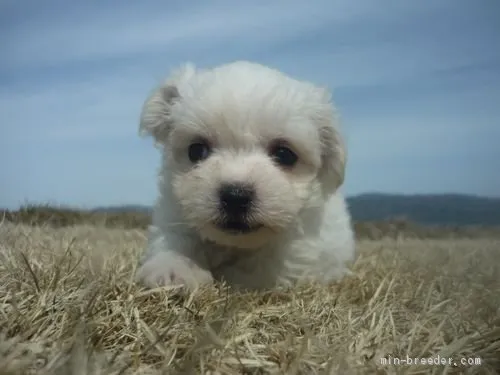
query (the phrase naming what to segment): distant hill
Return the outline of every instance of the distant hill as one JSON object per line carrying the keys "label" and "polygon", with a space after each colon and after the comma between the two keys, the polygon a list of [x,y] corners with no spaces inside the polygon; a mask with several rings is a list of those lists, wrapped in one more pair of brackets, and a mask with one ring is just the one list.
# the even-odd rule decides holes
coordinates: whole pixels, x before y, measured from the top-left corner
{"label": "distant hill", "polygon": [[407,195],[377,194],[362,194],[347,199],[353,218],[357,221],[375,221],[386,220],[401,217],[417,223],[429,225],[500,225],[500,198],[492,198],[455,194],[423,195]]}
{"label": "distant hill", "polygon": [[91,211],[101,213],[119,213],[130,212],[145,213],[149,213],[153,210],[150,206],[142,205],[123,205],[121,206],[97,207],[91,210]]}
{"label": "distant hill", "polygon": [[[500,225],[500,198],[493,198],[456,194],[422,195],[401,195],[377,193],[370,193],[347,198],[350,210],[355,221],[373,221],[390,220],[396,218],[404,218],[416,223],[428,225]],[[147,213],[151,212],[151,207],[138,205],[128,205],[112,207],[99,207],[93,211],[114,213],[127,212],[134,212]]]}

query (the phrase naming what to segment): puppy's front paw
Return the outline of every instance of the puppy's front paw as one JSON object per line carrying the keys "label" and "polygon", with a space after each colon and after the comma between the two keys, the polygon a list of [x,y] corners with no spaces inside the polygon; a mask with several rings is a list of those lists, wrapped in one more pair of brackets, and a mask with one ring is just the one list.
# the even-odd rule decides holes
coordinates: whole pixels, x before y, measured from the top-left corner
{"label": "puppy's front paw", "polygon": [[201,268],[190,259],[179,254],[171,252],[161,252],[146,260],[139,268],[136,275],[136,280],[148,287],[169,286],[184,286],[190,289],[194,289],[201,285],[213,282],[212,274],[208,271]]}

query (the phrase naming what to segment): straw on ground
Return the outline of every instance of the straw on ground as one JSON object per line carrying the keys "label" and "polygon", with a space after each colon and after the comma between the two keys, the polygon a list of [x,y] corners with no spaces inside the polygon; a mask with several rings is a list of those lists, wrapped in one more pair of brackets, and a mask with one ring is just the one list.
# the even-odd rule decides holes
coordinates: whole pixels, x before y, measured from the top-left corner
{"label": "straw on ground", "polygon": [[[137,229],[112,229],[101,226],[80,225],[58,228],[4,222],[0,226],[0,374],[233,374],[359,374],[441,373],[498,374],[500,369],[500,240],[493,238],[459,239],[399,239],[360,240],[360,256],[353,269],[353,275],[340,282],[328,286],[302,285],[291,291],[272,291],[256,293],[236,293],[221,285],[207,287],[190,295],[178,290],[145,290],[134,284],[133,274],[137,258],[145,245],[145,231]],[[447,365],[411,364],[393,364],[407,355],[412,358],[453,358]],[[463,359],[477,363],[462,364]]]}

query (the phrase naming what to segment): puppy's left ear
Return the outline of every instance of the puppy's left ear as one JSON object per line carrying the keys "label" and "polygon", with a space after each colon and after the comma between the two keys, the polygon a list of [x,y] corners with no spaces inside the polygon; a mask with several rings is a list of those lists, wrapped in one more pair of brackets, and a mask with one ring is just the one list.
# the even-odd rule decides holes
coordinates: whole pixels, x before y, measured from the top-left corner
{"label": "puppy's left ear", "polygon": [[322,125],[319,132],[321,144],[321,157],[322,165],[319,173],[319,177],[325,194],[332,194],[343,184],[345,175],[346,153],[344,142],[336,125],[336,119],[333,119]]}
{"label": "puppy's left ear", "polygon": [[140,118],[140,122],[139,131],[141,135],[147,134],[152,135],[157,144],[164,144],[173,125],[173,122],[170,115],[172,106],[176,101],[180,99],[180,95],[176,86],[172,84],[167,84],[158,88],[148,97],[143,106]]}

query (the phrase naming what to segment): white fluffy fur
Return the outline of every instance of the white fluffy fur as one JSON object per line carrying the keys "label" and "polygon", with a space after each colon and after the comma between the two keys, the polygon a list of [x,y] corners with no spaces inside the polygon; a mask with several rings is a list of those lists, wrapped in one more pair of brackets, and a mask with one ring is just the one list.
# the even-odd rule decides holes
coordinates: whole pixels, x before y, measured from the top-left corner
{"label": "white fluffy fur", "polygon": [[[349,272],[348,265],[354,258],[355,246],[350,217],[343,197],[338,190],[344,180],[345,152],[333,106],[328,92],[309,83],[293,79],[273,69],[249,62],[236,62],[212,69],[200,70],[189,64],[177,71],[146,100],[141,117],[140,131],[152,135],[164,153],[159,179],[159,198],[155,206],[147,250],[138,270],[137,278],[147,286],[182,284],[189,288],[221,279],[236,287],[261,288],[290,285],[304,278],[313,278],[322,282],[337,280]],[[257,199],[251,220],[263,225],[258,231],[245,234],[232,234],[219,230],[213,223],[219,216],[217,190],[225,182],[251,183],[255,187]],[[284,140],[299,157],[297,165],[290,169],[284,169],[275,163],[269,155],[269,147],[276,139]],[[194,166],[188,158],[188,145],[199,139],[207,140],[212,146],[212,155]]]}

